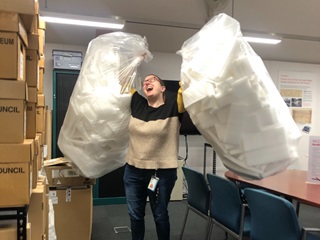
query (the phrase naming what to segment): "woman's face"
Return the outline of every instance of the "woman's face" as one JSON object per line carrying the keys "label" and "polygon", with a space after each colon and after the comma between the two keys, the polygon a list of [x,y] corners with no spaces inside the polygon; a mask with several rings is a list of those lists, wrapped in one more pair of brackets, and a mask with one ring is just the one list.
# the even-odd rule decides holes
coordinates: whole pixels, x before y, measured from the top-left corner
{"label": "woman's face", "polygon": [[162,98],[162,95],[165,90],[165,86],[162,86],[159,79],[155,76],[153,75],[148,75],[144,80],[142,84],[144,93],[147,98],[152,97],[157,97],[161,96]]}

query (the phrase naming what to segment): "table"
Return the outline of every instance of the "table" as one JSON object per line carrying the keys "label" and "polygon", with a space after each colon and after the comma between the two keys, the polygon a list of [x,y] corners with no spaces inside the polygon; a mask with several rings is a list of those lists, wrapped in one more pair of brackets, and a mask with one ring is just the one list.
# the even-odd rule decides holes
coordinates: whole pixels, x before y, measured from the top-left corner
{"label": "table", "polygon": [[276,194],[281,195],[289,199],[295,199],[299,203],[303,203],[317,207],[320,207],[320,184],[308,183],[306,182],[307,178],[307,171],[301,170],[286,170],[275,175],[264,178],[260,180],[245,179],[245,178],[239,176],[231,171],[227,171],[225,174],[225,177],[232,181],[236,181],[240,183],[244,183],[250,186],[267,190]]}

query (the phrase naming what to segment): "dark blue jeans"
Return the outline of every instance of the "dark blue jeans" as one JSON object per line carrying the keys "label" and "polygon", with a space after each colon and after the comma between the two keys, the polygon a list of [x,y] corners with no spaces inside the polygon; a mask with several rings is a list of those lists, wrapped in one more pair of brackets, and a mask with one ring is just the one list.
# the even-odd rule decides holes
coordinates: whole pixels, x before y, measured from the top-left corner
{"label": "dark blue jeans", "polygon": [[[149,197],[150,204],[156,226],[158,240],[170,240],[170,225],[168,211],[168,204],[170,200],[170,196],[177,178],[177,169],[158,169],[157,171],[148,169],[139,169],[127,164],[125,167],[124,178],[125,189],[129,214],[131,222],[132,240],[143,240],[145,232],[145,212],[147,197]],[[148,185],[151,178],[155,173],[159,179],[156,190],[154,192],[148,189]]]}

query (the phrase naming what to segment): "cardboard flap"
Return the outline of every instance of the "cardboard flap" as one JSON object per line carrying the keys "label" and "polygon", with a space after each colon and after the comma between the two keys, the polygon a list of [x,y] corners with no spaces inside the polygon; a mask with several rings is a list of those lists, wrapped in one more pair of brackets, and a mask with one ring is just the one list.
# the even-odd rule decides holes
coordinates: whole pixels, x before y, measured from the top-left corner
{"label": "cardboard flap", "polygon": [[44,167],[55,166],[70,166],[70,165],[66,159],[65,161],[65,158],[60,157],[58,158],[46,160],[44,162]]}
{"label": "cardboard flap", "polygon": [[80,172],[78,169],[74,169],[71,165],[65,158],[61,157],[44,161],[44,169],[45,169],[49,187],[63,187],[78,186],[91,185],[95,183],[95,179],[90,179],[83,176],[81,176]]}

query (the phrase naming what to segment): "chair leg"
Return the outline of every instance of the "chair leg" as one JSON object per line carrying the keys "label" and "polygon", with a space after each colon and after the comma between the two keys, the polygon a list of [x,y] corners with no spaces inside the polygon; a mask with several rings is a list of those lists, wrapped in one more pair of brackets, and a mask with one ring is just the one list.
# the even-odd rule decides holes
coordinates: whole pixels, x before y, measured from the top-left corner
{"label": "chair leg", "polygon": [[208,240],[210,240],[212,234],[213,224],[210,218],[208,218],[208,222],[207,227],[206,235],[205,239]]}
{"label": "chair leg", "polygon": [[180,238],[180,240],[182,240],[185,227],[188,215],[189,211],[189,206],[187,206],[187,210],[185,216],[185,218],[183,224],[181,233]]}
{"label": "chair leg", "polygon": [[225,239],[228,239],[228,234],[229,233],[225,232]]}
{"label": "chair leg", "polygon": [[296,206],[296,213],[298,217],[299,215],[300,207],[300,203],[301,202],[297,201]]}

